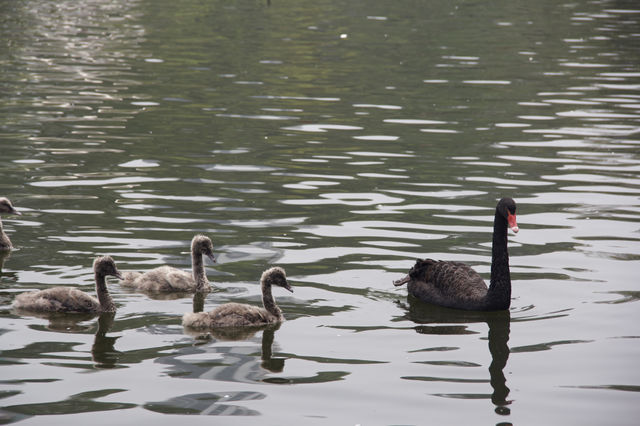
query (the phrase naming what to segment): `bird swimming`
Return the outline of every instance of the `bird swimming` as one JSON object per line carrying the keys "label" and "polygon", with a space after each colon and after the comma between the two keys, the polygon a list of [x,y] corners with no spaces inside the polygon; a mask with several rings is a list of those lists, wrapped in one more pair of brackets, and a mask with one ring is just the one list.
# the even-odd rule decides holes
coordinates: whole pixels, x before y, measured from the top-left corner
{"label": "bird swimming", "polygon": [[76,288],[70,287],[56,287],[43,290],[23,293],[18,295],[12,305],[15,309],[24,311],[41,312],[82,313],[116,312],[116,307],[107,289],[106,280],[106,275],[122,278],[113,260],[109,255],[95,258],[93,266],[97,299]]}
{"label": "bird swimming", "polygon": [[285,321],[281,310],[277,305],[272,295],[272,286],[282,287],[291,292],[294,292],[286,278],[286,273],[282,267],[272,267],[263,272],[261,279],[261,283],[263,307],[259,307],[246,304],[234,303],[226,303],[208,312],[184,313],[182,322],[183,326],[187,328],[202,330],[215,328],[230,327],[261,326]]}
{"label": "bird swimming", "polygon": [[144,273],[136,272],[125,272],[121,283],[123,286],[133,288],[137,290],[153,292],[207,292],[211,291],[211,285],[208,281],[203,262],[203,255],[208,257],[212,262],[216,262],[213,252],[213,244],[209,237],[202,235],[197,235],[192,238],[191,246],[192,274],[176,268],[165,265],[153,269]]}
{"label": "bird swimming", "polygon": [[[11,202],[8,198],[4,197],[0,197],[0,214],[5,213],[17,215],[21,215],[21,213],[14,208]],[[9,250],[13,248],[11,241],[4,231],[1,220],[0,221],[0,250]]]}
{"label": "bird swimming", "polygon": [[478,273],[469,266],[461,262],[441,261],[430,259],[418,259],[407,276],[394,282],[395,287],[407,283],[409,293],[422,301],[451,308],[485,311],[505,310],[510,307],[511,299],[511,285],[509,263],[509,257],[507,247],[507,227],[511,228],[516,234],[519,230],[516,219],[516,202],[510,198],[502,198],[498,203],[495,211],[492,250],[491,274],[489,288]]}

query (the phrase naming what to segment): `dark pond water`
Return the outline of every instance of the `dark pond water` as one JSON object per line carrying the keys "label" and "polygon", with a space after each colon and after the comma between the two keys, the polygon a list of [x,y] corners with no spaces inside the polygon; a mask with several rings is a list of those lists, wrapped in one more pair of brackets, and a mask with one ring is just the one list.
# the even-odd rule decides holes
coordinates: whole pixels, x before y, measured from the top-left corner
{"label": "dark pond water", "polygon": [[[322,1],[21,1],[0,1],[0,196],[9,197],[22,215],[1,217],[16,249],[3,259],[0,281],[0,423],[45,424],[210,423],[215,415],[240,424],[635,424],[640,413],[640,280],[640,8],[635,1]],[[163,263],[189,269],[188,243],[196,232],[213,238],[219,263],[207,265],[208,277],[218,288],[204,299],[206,310],[229,300],[260,304],[258,278],[270,264],[284,266],[296,292],[274,291],[287,319],[281,326],[247,335],[195,337],[181,328],[181,316],[192,309],[191,297],[158,298],[124,289],[115,279],[108,286],[119,308],[115,316],[38,318],[13,311],[10,304],[19,292],[68,284],[93,293],[92,258],[112,254],[121,270],[147,270]],[[502,195],[517,199],[520,232],[509,237],[513,288],[510,312],[480,314],[437,308],[406,299],[406,289],[392,286],[420,256],[465,261],[489,278],[492,210]]]}

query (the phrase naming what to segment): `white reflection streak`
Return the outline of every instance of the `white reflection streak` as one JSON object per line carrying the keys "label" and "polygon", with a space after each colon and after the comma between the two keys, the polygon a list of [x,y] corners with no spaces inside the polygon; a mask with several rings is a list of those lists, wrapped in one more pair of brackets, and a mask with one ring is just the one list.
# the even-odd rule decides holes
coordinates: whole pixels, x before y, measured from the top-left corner
{"label": "white reflection streak", "polygon": [[43,181],[30,183],[31,186],[42,187],[58,187],[81,186],[94,186],[118,184],[125,184],[151,182],[158,182],[177,181],[177,178],[161,178],[139,177],[117,177],[119,178],[99,179],[91,180],[83,179],[59,180]]}

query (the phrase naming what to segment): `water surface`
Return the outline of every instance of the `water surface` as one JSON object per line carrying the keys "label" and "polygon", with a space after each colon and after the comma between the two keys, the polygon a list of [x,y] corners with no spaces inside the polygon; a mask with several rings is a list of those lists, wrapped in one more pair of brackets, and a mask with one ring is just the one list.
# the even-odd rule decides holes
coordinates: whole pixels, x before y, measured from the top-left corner
{"label": "water surface", "polygon": [[[195,415],[235,416],[244,424],[483,424],[636,423],[640,387],[638,314],[640,250],[640,141],[639,9],[633,1],[499,2],[488,7],[482,2],[292,2],[30,1],[0,3],[0,145],[2,164],[0,195],[9,197],[24,215],[1,217],[16,249],[0,261],[1,399],[0,422],[30,424],[107,423],[130,422],[212,421]],[[281,326],[235,335],[192,336],[181,327],[181,315],[194,307],[189,296],[162,297],[132,292],[110,279],[110,290],[119,308],[115,316],[42,318],[17,313],[9,306],[18,292],[69,284],[93,293],[92,261],[96,255],[111,254],[121,270],[145,270],[163,264],[189,269],[188,243],[196,232],[212,237],[219,263],[206,265],[209,278],[218,288],[205,298],[205,310],[230,300],[258,304],[260,272],[273,264],[284,266],[296,292],[273,292],[287,319]],[[492,210],[502,195],[517,199],[520,232],[509,237],[513,288],[510,312],[470,313],[424,305],[406,297],[406,289],[391,285],[420,257],[465,261],[489,278]]]}

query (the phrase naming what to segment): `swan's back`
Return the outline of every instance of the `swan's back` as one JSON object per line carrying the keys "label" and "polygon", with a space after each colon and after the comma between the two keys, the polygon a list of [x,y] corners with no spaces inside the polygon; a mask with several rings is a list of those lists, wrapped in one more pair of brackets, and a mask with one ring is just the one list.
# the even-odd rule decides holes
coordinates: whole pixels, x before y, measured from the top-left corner
{"label": "swan's back", "polygon": [[480,275],[474,270],[464,263],[448,261],[438,261],[430,259],[418,260],[405,280],[401,280],[398,285],[408,281],[408,290],[414,296],[424,301],[444,306],[467,309],[475,309],[477,304],[482,304],[489,288]]}
{"label": "swan's back", "polygon": [[262,308],[245,304],[233,303],[226,303],[209,312],[189,313],[185,313],[183,317],[183,326],[195,329],[203,329],[228,327],[259,326],[283,321],[282,315],[275,315]]}
{"label": "swan's back", "polygon": [[196,282],[192,276],[185,271],[165,265],[151,270],[144,273],[134,272],[128,272],[124,273],[124,280],[120,283],[127,287],[133,287],[139,290],[146,291],[183,291],[187,292],[192,291],[196,288]]}
{"label": "swan's back", "polygon": [[75,288],[67,287],[57,287],[49,289],[18,294],[12,306],[19,310],[38,312],[76,312],[80,313],[95,312],[99,312],[101,308],[99,301],[95,298]]}

